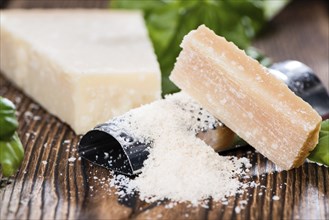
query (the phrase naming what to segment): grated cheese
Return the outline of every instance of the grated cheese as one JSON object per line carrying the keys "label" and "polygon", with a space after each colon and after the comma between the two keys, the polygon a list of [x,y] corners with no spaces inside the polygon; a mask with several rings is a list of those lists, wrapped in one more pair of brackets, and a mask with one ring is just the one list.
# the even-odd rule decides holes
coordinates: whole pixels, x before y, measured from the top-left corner
{"label": "grated cheese", "polygon": [[[219,155],[209,146],[203,141],[196,137],[196,132],[202,130],[212,129],[214,125],[221,126],[221,123],[202,108],[197,103],[184,93],[178,93],[180,94],[170,95],[155,104],[150,104],[138,109],[131,110],[128,114],[129,120],[120,120],[123,127],[137,137],[141,137],[147,142],[151,143],[150,153],[148,159],[144,162],[144,166],[140,175],[133,180],[123,175],[115,175],[110,181],[110,187],[117,187],[117,195],[122,196],[135,192],[139,192],[140,199],[149,202],[155,202],[159,200],[170,199],[174,204],[178,202],[189,202],[193,205],[202,205],[207,206],[203,201],[211,197],[215,201],[225,201],[225,197],[231,196],[237,193],[241,193],[241,189],[245,188],[246,184],[241,183],[239,179],[246,176],[246,172],[251,166],[247,158],[239,158],[228,156],[224,157]],[[198,117],[198,120],[190,120],[194,117]]]}

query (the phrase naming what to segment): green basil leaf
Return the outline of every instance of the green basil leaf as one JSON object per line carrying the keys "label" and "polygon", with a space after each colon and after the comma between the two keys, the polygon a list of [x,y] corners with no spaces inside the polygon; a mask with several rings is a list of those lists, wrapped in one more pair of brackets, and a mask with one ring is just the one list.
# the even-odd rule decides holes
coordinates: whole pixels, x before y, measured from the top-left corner
{"label": "green basil leaf", "polygon": [[[116,1],[110,1],[110,7],[113,8],[139,9],[143,11],[149,34],[159,61],[162,74],[162,87],[163,95],[176,92],[179,90],[168,78],[178,55],[181,50],[179,46],[184,36],[190,31],[198,27],[199,25],[204,24],[213,30],[218,34],[233,42],[243,50],[249,47],[252,39],[260,32],[266,22],[278,12],[289,0],[279,0],[274,4],[267,0],[260,1],[256,0],[237,1],[233,0],[228,1],[208,0],[159,0],[155,1],[141,0],[118,0]],[[257,52],[253,52],[263,65],[269,65],[269,60]]]}
{"label": "green basil leaf", "polygon": [[18,127],[18,122],[15,115],[16,109],[14,104],[9,100],[0,96],[0,171],[4,176],[8,177],[14,174],[19,167],[23,159],[24,155],[24,150],[21,142],[16,132],[15,132]]}
{"label": "green basil leaf", "polygon": [[321,123],[321,129],[319,135],[319,141],[317,145],[313,151],[311,153],[308,158],[309,160],[329,166],[329,120],[326,120]]}
{"label": "green basil leaf", "polygon": [[6,177],[8,177],[14,174],[21,164],[22,161],[24,157],[24,150],[21,142],[16,132],[9,140],[0,140],[0,165],[2,172],[2,174]]}
{"label": "green basil leaf", "polygon": [[0,98],[0,139],[8,139],[13,135],[16,130],[18,126],[18,124],[15,113],[15,105],[9,100],[5,98],[1,97]]}

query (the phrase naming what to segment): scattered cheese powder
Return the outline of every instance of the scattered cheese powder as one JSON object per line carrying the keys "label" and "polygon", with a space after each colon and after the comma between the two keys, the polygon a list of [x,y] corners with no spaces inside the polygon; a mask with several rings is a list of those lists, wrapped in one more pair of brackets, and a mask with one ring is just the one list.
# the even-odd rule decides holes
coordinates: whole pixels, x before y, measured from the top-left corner
{"label": "scattered cheese powder", "polygon": [[129,120],[119,120],[123,123],[123,127],[137,137],[143,137],[144,141],[151,143],[150,153],[148,159],[144,162],[144,166],[140,175],[133,179],[120,175],[115,176],[110,182],[110,186],[114,186],[119,190],[117,194],[120,196],[138,191],[141,199],[147,202],[154,202],[158,200],[169,199],[174,202],[190,202],[194,205],[198,205],[204,200],[212,197],[214,201],[220,201],[226,197],[233,195],[240,191],[243,185],[238,178],[246,175],[244,169],[250,168],[251,166],[247,158],[226,157],[218,155],[214,150],[203,141],[196,137],[196,133],[204,130],[213,129],[218,126],[223,126],[220,122],[212,116],[187,95],[181,92],[177,94],[167,96],[166,99],[132,110],[128,114]]}

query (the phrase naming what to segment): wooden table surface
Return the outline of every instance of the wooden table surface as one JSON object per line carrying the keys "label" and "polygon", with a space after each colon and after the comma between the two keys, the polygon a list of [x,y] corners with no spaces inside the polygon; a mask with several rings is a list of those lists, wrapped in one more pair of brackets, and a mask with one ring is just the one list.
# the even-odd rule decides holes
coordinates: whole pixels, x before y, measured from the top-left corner
{"label": "wooden table surface", "polygon": [[[236,150],[225,154],[249,157],[253,165],[251,172],[253,181],[260,183],[258,187],[248,189],[242,196],[230,197],[228,205],[218,204],[209,201],[209,208],[198,207],[193,209],[186,204],[180,204],[171,209],[164,208],[166,201],[156,204],[148,204],[139,200],[137,196],[119,200],[115,194],[115,190],[108,186],[109,171],[101,167],[93,166],[84,160],[68,161],[71,156],[79,158],[76,151],[79,139],[67,125],[63,124],[60,120],[48,113],[34,101],[8,81],[0,73],[0,94],[14,101],[18,109],[19,115],[19,134],[26,151],[25,158],[19,171],[12,179],[2,179],[0,193],[0,219],[124,219],[128,218],[143,219],[291,219],[329,219],[329,169],[315,164],[306,163],[299,168],[288,171],[279,171],[276,166],[251,148]],[[254,44],[275,61],[290,59],[300,60],[313,68],[328,88],[328,48],[328,4],[324,1],[294,1],[271,22],[267,30]],[[22,7],[26,8],[37,7],[107,7],[106,1],[101,0],[91,1],[58,0],[46,1],[17,0],[8,2],[7,7]],[[240,213],[236,213],[235,208],[243,199],[247,201]],[[279,196],[280,200],[272,200],[273,195]]]}

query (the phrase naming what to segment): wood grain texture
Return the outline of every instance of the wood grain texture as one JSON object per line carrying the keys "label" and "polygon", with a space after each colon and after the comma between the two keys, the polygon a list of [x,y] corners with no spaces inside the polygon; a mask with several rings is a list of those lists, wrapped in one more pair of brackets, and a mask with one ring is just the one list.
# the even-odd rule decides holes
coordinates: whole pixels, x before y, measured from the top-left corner
{"label": "wood grain texture", "polygon": [[292,59],[300,61],[311,67],[318,75],[321,80],[325,85],[328,90],[329,88],[329,61],[329,18],[328,1],[314,0],[296,0],[286,7],[276,18],[271,21],[264,31],[254,43],[254,46],[260,49],[275,62]]}
{"label": "wood grain texture", "polygon": [[[137,195],[118,200],[115,190],[109,187],[108,182],[110,176],[108,170],[78,159],[73,162],[67,160],[71,157],[78,158],[77,147],[80,137],[75,135],[69,127],[58,119],[48,113],[0,74],[0,95],[12,99],[18,108],[19,130],[19,135],[25,148],[25,158],[19,172],[13,177],[9,179],[2,178],[0,193],[0,219],[162,219],[329,219],[329,168],[307,163],[297,169],[289,171],[281,171],[272,163],[251,148],[237,150],[225,153],[228,155],[247,156],[254,166],[251,171],[252,179],[261,185],[254,188],[249,188],[241,195],[229,198],[227,205],[208,201],[209,208],[199,207],[191,207],[187,204],[179,204],[170,210],[164,207],[169,201],[162,201],[158,203],[148,204],[139,200]],[[278,61],[288,59],[296,59],[304,62],[313,68],[324,82],[328,82],[328,17],[324,1],[295,1],[275,18],[266,34],[255,42],[256,46],[262,49],[264,53]],[[26,1],[18,0],[8,2],[8,7],[106,7],[106,1],[78,0],[48,0]],[[239,213],[234,209],[238,206],[243,207]],[[273,195],[279,196],[279,200],[272,200]]]}

